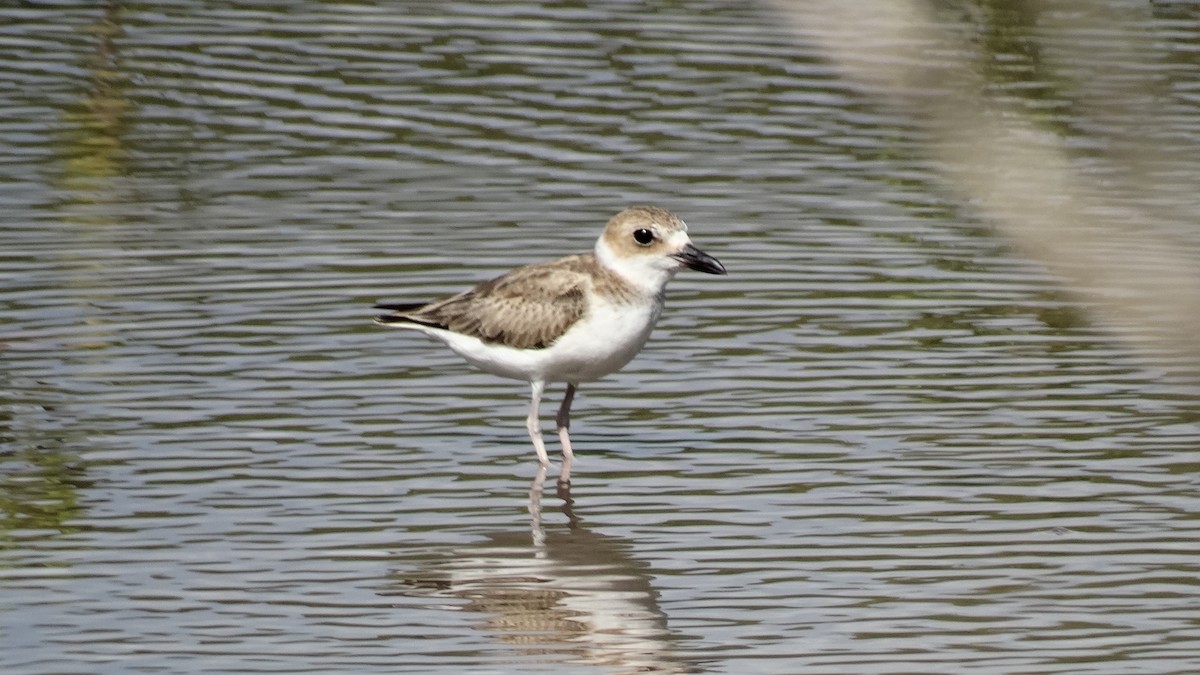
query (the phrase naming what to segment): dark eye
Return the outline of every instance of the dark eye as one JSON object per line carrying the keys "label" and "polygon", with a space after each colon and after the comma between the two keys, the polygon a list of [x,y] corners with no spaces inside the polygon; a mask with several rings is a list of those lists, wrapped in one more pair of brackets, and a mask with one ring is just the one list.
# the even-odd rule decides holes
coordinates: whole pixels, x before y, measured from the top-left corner
{"label": "dark eye", "polygon": [[643,229],[638,229],[633,232],[633,237],[638,244],[644,246],[649,245],[654,239],[654,235],[651,230],[642,228]]}

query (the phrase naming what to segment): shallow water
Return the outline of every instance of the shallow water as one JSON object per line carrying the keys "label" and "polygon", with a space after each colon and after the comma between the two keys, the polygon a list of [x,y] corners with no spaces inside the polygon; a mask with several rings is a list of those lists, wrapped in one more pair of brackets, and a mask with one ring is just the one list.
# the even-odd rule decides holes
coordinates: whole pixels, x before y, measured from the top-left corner
{"label": "shallow water", "polygon": [[[1097,325],[1070,290],[987,228],[923,158],[921,135],[839,75],[810,43],[756,5],[717,3],[403,3],[195,7],[184,3],[0,9],[0,81],[10,93],[0,128],[2,368],[0,372],[0,670],[7,672],[884,672],[1182,672],[1200,668],[1198,406],[1189,382],[1145,363]],[[680,273],[652,342],[626,370],[580,389],[572,425],[578,456],[569,495],[541,485],[523,423],[528,386],[474,372],[435,342],[370,325],[372,301],[437,297],[521,264],[588,249],[608,215],[640,201],[669,206],[687,220],[696,244],[725,262],[729,277]],[[1155,131],[1185,148],[1196,145],[1194,79],[1200,27],[1186,10],[1163,8],[1139,25],[1163,51],[1157,77],[1186,112]],[[1038,32],[1004,23],[1010,42],[992,45],[1014,88],[1054,77],[1014,57]],[[1049,90],[1043,106],[1087,154],[1112,135],[1084,123]],[[1160,174],[1194,182],[1195,154],[1178,151]],[[1163,207],[1164,193],[1115,194],[1118,205]],[[947,18],[982,33],[972,13]]]}

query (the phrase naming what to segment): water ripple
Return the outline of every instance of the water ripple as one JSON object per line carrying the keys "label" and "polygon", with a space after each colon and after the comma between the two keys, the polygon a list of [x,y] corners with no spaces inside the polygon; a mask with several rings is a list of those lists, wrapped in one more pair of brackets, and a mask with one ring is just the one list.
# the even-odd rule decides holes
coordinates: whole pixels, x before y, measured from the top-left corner
{"label": "water ripple", "polygon": [[[877,107],[802,35],[800,41],[755,5],[699,1],[677,4],[366,3],[282,8],[266,5],[0,9],[0,81],[15,93],[0,129],[3,381],[0,409],[0,573],[10,608],[0,636],[2,670],[313,671],[886,672],[1186,670],[1199,662],[1194,614],[1198,418],[1192,384],[1136,361],[1052,275],[1003,243],[942,185],[913,125]],[[587,249],[611,212],[643,200],[674,208],[688,221],[693,239],[728,265],[729,277],[678,276],[654,339],[627,370],[581,388],[572,430],[579,454],[569,499],[539,484],[523,423],[528,387],[474,372],[430,340],[372,327],[370,304],[378,299],[428,299],[455,292],[516,265]],[[1129,117],[1082,118],[1045,66],[1025,60],[1018,43],[999,49],[997,94],[1041,107],[1098,175],[1107,175],[1106,143]],[[1154,69],[1173,97],[1146,134],[1196,143],[1186,54],[1197,26],[1165,5],[1146,24],[1175,56]],[[1180,207],[1162,185],[1115,199],[1111,211]],[[1173,152],[1153,174],[1177,186],[1195,175],[1194,154]],[[1109,44],[1108,35],[1024,35],[1055,50]],[[1153,261],[1154,250],[1108,242],[1134,259]],[[1177,227],[1181,251],[1195,257],[1195,231]]]}

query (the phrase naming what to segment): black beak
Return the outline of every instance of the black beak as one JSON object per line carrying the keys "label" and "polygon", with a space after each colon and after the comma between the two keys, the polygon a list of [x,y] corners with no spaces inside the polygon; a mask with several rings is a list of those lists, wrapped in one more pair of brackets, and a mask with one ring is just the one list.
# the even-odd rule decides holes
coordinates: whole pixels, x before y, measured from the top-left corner
{"label": "black beak", "polygon": [[727,274],[724,266],[715,258],[699,250],[689,242],[682,250],[672,255],[672,257],[684,264],[688,268],[709,274],[722,275]]}

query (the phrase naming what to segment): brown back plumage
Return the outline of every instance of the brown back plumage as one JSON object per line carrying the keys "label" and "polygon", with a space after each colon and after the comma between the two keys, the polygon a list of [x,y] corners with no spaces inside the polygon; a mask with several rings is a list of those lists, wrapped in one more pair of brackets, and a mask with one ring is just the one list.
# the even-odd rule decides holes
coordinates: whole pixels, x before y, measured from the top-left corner
{"label": "brown back plumage", "polygon": [[599,274],[595,287],[602,293],[611,294],[613,290],[627,286],[615,274],[599,265],[590,253],[519,268],[455,296],[423,306],[401,305],[382,306],[395,311],[376,320],[386,324],[411,323],[444,329],[472,336],[489,343],[497,343],[520,349],[541,349],[549,346],[588,312],[587,292],[593,285],[591,274]]}

